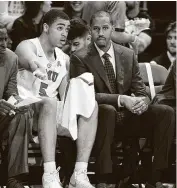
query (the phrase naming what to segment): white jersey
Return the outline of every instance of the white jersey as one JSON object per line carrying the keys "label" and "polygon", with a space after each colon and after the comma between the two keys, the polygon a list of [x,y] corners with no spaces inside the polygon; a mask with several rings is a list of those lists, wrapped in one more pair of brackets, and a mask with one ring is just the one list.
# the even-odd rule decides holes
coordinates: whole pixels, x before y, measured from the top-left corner
{"label": "white jersey", "polygon": [[46,57],[39,40],[38,38],[28,40],[31,42],[36,46],[37,52],[36,56],[37,54],[38,61],[41,65],[45,67],[47,72],[48,77],[46,80],[42,80],[36,77],[29,71],[24,69],[20,70],[19,71],[17,75],[17,84],[18,90],[20,97],[24,98],[31,97],[39,97],[43,96],[52,97],[56,97],[58,93],[58,89],[63,78],[66,76],[67,72],[66,66],[69,60],[69,56],[64,53],[63,51],[58,48],[55,48],[56,59],[55,61],[51,63]]}

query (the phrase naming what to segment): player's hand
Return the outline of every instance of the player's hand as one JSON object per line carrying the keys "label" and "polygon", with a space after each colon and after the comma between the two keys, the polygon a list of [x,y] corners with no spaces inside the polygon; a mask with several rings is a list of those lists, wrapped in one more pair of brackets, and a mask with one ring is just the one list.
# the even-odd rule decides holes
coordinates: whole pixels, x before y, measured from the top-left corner
{"label": "player's hand", "polygon": [[16,107],[15,106],[10,104],[6,101],[3,99],[1,99],[0,102],[0,114],[4,116],[11,115],[15,115],[15,111]]}
{"label": "player's hand", "polygon": [[33,75],[42,80],[46,80],[47,78],[47,72],[45,67],[40,64],[40,63],[35,60],[35,62],[34,60],[32,64],[31,62],[31,67],[30,67],[33,73]]}

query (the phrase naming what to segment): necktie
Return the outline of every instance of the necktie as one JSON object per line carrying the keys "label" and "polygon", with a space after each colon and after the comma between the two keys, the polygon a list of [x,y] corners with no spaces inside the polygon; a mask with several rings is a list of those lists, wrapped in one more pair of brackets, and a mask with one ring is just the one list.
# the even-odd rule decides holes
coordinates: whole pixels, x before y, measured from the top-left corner
{"label": "necktie", "polygon": [[102,57],[103,57],[105,61],[104,65],[104,69],[106,73],[111,87],[112,93],[116,94],[117,92],[116,79],[114,71],[113,66],[109,59],[109,54],[105,53]]}

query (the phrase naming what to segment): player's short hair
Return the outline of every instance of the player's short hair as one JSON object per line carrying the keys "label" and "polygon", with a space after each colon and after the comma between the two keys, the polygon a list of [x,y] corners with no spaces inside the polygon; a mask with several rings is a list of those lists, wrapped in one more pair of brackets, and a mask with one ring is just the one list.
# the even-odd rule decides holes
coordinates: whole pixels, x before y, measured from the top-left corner
{"label": "player's short hair", "polygon": [[88,35],[89,33],[90,35],[90,28],[84,20],[80,19],[76,18],[78,19],[73,19],[70,21],[71,25],[71,27],[68,34],[68,40],[73,40],[78,37],[83,37]]}
{"label": "player's short hair", "polygon": [[49,26],[55,22],[57,20],[55,19],[61,18],[59,19],[69,20],[69,19],[68,15],[64,13],[64,12],[57,9],[52,9],[49,11],[44,15],[42,23],[43,23],[42,25],[45,23],[49,25]]}

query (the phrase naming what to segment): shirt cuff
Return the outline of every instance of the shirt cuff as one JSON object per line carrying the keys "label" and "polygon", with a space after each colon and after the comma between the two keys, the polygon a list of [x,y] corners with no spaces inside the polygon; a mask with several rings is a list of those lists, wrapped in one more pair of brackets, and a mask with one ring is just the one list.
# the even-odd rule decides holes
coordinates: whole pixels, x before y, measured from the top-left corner
{"label": "shirt cuff", "polygon": [[120,104],[120,94],[118,97],[118,107],[120,108],[125,107]]}

